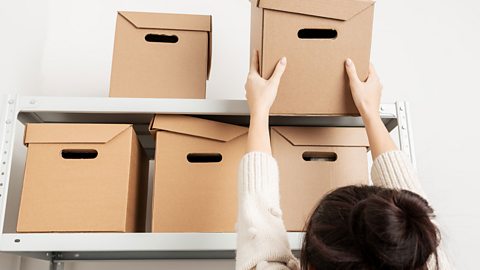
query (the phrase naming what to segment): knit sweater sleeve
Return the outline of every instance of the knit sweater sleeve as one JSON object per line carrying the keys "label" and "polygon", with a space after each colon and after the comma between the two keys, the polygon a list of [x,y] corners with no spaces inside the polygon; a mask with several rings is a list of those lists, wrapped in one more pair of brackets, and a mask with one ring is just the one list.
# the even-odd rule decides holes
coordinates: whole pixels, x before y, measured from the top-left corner
{"label": "knit sweater sleeve", "polygon": [[[371,178],[374,185],[382,186],[388,188],[409,190],[418,194],[424,198],[427,198],[422,188],[416,172],[412,164],[406,154],[401,151],[390,151],[392,152],[387,152],[380,155],[374,160],[371,171]],[[444,243],[442,241],[437,249],[438,263],[440,270],[447,270],[454,269],[444,251],[443,247]],[[436,264],[434,258],[431,258],[428,263],[428,269],[432,270],[436,269]]]}
{"label": "knit sweater sleeve", "polygon": [[371,171],[371,178],[374,185],[397,189],[405,189],[416,193],[425,198],[425,194],[421,186],[414,168],[412,164],[404,152],[400,151],[390,151],[380,155],[374,160]]}
{"label": "knit sweater sleeve", "polygon": [[278,166],[276,160],[269,154],[261,152],[249,152],[241,160],[238,172],[238,200],[237,239],[236,270],[257,269],[299,269],[299,264],[297,259],[293,255],[290,248],[285,227],[282,218],[279,199],[279,183]]}

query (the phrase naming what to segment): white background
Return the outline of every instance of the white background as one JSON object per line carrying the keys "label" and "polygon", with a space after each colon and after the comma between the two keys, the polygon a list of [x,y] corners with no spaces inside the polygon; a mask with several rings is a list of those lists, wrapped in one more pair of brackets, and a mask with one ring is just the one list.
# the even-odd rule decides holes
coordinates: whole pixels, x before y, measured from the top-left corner
{"label": "white background", "polygon": [[[480,189],[479,139],[480,131],[477,118],[480,75],[480,2],[473,0],[389,0],[376,3],[372,57],[385,87],[383,101],[406,100],[410,102],[413,118],[413,128],[419,172],[425,189],[442,225],[444,238],[449,252],[458,269],[477,269],[480,238],[480,214],[477,208]],[[64,0],[0,0],[0,93],[17,93],[23,95],[108,96],[116,10],[213,14],[213,66],[207,92],[208,98],[229,99],[243,98],[243,83],[248,69],[249,47],[249,2],[245,0],[169,0],[129,0],[76,1]],[[213,261],[198,261],[81,262],[65,264],[67,269],[233,269],[233,260]],[[49,269],[44,262],[2,254],[0,258],[0,269]],[[23,145],[16,143],[17,151],[24,153]],[[21,155],[15,162],[23,162]]]}

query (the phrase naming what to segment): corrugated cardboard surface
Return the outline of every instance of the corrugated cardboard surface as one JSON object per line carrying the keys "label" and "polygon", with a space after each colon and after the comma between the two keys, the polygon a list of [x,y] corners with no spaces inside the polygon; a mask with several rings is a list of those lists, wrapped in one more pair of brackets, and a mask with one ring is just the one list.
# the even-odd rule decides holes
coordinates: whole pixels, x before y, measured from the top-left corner
{"label": "corrugated cardboard surface", "polygon": [[[271,139],[273,155],[277,160],[280,172],[280,195],[285,225],[288,231],[303,231],[305,223],[312,211],[324,194],[338,187],[354,184],[368,184],[367,144],[366,131],[362,128],[332,128],[310,127],[271,127]],[[329,161],[319,160],[305,161],[302,156],[305,152],[328,153],[336,153],[337,161]]]}
{"label": "corrugated cardboard surface", "polygon": [[[128,12],[119,12],[117,19],[110,87],[110,97],[173,98],[206,98],[206,81],[209,74],[211,58],[211,16],[175,14]],[[147,42],[145,38],[147,34],[178,36],[178,43],[171,43]]]}
{"label": "corrugated cardboard surface", "polygon": [[[156,135],[155,175],[154,180],[152,226],[152,232],[233,232],[237,214],[237,199],[236,195],[237,183],[237,171],[238,163],[244,154],[247,136],[247,128],[186,116],[157,115],[151,126]],[[222,156],[221,162],[211,163],[192,163],[188,161],[187,156],[193,154],[218,153]]]}
{"label": "corrugated cardboard surface", "polygon": [[[373,2],[360,0],[347,0],[337,1],[327,0],[294,2],[283,0],[279,1],[259,0],[259,4],[252,0],[252,49],[260,49],[261,75],[267,78],[271,75],[277,62],[282,56],[286,56],[288,60],[288,66],[282,78],[277,97],[270,112],[277,115],[304,114],[356,115],[358,112],[352,99],[344,66],[344,61],[349,57],[355,62],[359,76],[363,80],[367,78],[368,74],[374,7]],[[333,29],[337,31],[337,37],[333,39],[300,39],[297,32],[302,29]]]}
{"label": "corrugated cardboard surface", "polygon": [[284,0],[257,0],[257,6],[262,8],[274,10],[294,13],[314,16],[333,19],[341,20],[345,21],[350,19],[357,14],[371,6],[375,2],[368,0],[304,0],[300,1]]}
{"label": "corrugated cardboard surface", "polygon": [[160,130],[196,136],[226,142],[246,133],[248,131],[245,127],[214,121],[199,118],[180,115],[156,115],[150,125],[150,130],[155,137],[156,131]]}
{"label": "corrugated cardboard surface", "polygon": [[[148,167],[148,161],[138,142],[136,135],[131,125],[112,124],[27,124],[24,140],[28,147],[26,165],[17,226],[17,232],[124,232],[145,231],[145,203]],[[94,159],[64,159],[61,151],[65,150],[96,150],[98,154]]]}

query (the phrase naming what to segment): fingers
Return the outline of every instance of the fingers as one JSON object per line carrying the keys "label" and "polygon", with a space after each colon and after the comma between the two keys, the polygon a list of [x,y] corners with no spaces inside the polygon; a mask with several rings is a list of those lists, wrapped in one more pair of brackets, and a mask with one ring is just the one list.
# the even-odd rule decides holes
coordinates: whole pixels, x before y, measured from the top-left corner
{"label": "fingers", "polygon": [[355,65],[351,59],[349,58],[346,59],[345,64],[346,71],[348,75],[349,79],[351,85],[361,83],[361,81],[358,76]]}
{"label": "fingers", "polygon": [[252,56],[250,63],[250,69],[249,74],[255,74],[259,75],[259,65],[258,52],[256,49]]}
{"label": "fingers", "polygon": [[287,61],[286,57],[282,57],[278,62],[273,73],[270,78],[269,81],[273,81],[279,83],[282,76],[286,68]]}

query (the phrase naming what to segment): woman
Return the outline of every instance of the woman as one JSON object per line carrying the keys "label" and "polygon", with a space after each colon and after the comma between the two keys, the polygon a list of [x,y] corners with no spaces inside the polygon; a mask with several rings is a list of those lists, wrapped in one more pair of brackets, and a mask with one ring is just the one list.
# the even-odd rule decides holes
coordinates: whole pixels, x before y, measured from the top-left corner
{"label": "woman", "polygon": [[237,250],[236,269],[302,269],[306,270],[349,269],[451,269],[439,246],[440,236],[437,228],[431,220],[434,211],[423,198],[424,194],[410,162],[394,143],[380,118],[379,111],[382,86],[372,66],[366,82],[359,81],[354,64],[349,58],[345,63],[353,99],[364,121],[374,161],[372,169],[372,180],[375,186],[350,186],[337,189],[323,197],[307,222],[306,232],[299,262],[291,252],[281,214],[279,202],[279,180],[277,163],[271,155],[268,117],[270,108],[275,99],[280,80],[288,62],[284,56],[277,64],[274,72],[269,80],[262,79],[258,72],[258,55],[252,58],[250,70],[245,87],[251,115],[247,147],[247,153],[240,162],[238,191],[239,201],[239,212],[237,226]]}

